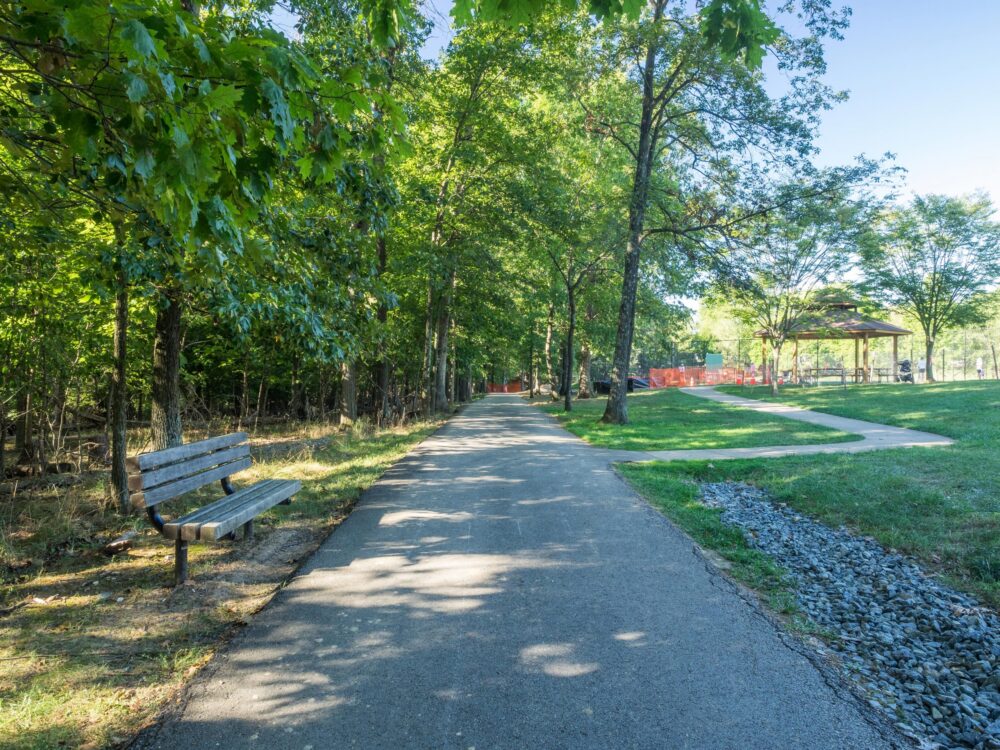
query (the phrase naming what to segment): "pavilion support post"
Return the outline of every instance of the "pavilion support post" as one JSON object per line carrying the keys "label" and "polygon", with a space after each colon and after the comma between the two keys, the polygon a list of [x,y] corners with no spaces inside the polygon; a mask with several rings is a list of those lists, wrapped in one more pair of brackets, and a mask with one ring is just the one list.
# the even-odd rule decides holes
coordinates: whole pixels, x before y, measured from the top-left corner
{"label": "pavilion support post", "polygon": [[863,378],[866,384],[870,383],[869,353],[870,349],[869,344],[869,338],[867,334],[865,334],[863,340],[864,371]]}
{"label": "pavilion support post", "polygon": [[792,377],[793,383],[799,383],[799,342],[797,336],[793,341],[793,354]]}
{"label": "pavilion support post", "polygon": [[855,384],[859,383],[860,351],[860,340],[855,337],[854,367],[853,380]]}

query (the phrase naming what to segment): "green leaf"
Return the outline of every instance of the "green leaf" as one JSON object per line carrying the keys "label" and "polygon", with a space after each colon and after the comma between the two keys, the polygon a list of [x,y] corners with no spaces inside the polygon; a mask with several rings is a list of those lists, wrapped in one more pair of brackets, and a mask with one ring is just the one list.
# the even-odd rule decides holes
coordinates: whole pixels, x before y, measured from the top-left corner
{"label": "green leaf", "polygon": [[126,73],[126,77],[128,81],[126,92],[128,99],[133,102],[140,102],[149,94],[149,88],[145,81],[140,77],[131,73]]}
{"label": "green leaf", "polygon": [[144,151],[135,162],[134,166],[135,172],[145,179],[149,179],[152,175],[155,165],[155,160],[152,154],[148,151]]}
{"label": "green leaf", "polygon": [[292,138],[295,129],[293,120],[289,110],[288,103],[281,87],[271,79],[267,78],[261,83],[261,90],[264,96],[270,104],[270,111],[271,119],[279,129],[283,141],[287,142]]}
{"label": "green leaf", "polygon": [[126,42],[128,47],[141,59],[146,59],[152,57],[156,57],[156,50],[155,43],[147,28],[138,19],[131,19],[125,23],[121,33],[121,38]]}

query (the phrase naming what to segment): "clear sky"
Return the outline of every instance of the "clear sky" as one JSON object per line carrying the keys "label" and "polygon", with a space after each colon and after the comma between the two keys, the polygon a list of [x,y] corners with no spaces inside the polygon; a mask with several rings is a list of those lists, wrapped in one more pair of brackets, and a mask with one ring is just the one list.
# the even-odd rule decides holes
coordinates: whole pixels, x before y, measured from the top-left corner
{"label": "clear sky", "polygon": [[[897,155],[897,164],[909,170],[904,183],[911,192],[961,194],[984,188],[1000,202],[1000,0],[855,0],[851,28],[847,30],[844,41],[827,45],[828,84],[851,93],[850,99],[825,115],[819,143],[821,164],[844,164],[860,153],[875,157],[889,150]],[[424,49],[424,56],[434,59],[450,38],[449,21],[450,0],[426,0],[427,13],[435,22],[435,30]]]}

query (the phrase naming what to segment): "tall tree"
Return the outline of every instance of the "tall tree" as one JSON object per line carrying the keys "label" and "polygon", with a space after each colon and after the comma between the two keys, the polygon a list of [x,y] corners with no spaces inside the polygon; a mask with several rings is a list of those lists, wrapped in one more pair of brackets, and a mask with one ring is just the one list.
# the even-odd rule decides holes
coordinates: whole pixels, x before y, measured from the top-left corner
{"label": "tall tree", "polygon": [[[733,193],[746,192],[766,180],[768,170],[779,172],[795,168],[809,152],[816,112],[836,97],[817,81],[823,69],[821,38],[837,35],[846,22],[846,13],[830,12],[828,1],[802,3],[800,8],[807,31],[801,40],[779,31],[756,4],[711,3],[700,9],[667,0],[650,0],[639,19],[604,24],[582,57],[593,71],[580,87],[579,100],[588,112],[590,130],[614,138],[631,157],[632,187],[627,199],[628,227],[610,395],[602,420],[621,424],[628,420],[626,398],[643,245],[650,236],[660,233],[681,243],[728,228],[734,218],[721,219],[719,207],[732,202]],[[793,72],[787,93],[771,97],[758,70],[765,45],[775,55],[779,68]]]}
{"label": "tall tree", "polygon": [[[782,207],[769,212],[759,220],[744,225],[740,234],[729,239],[730,253],[726,260],[727,271],[721,275],[719,285],[722,298],[728,302],[739,319],[754,327],[770,345],[772,367],[771,390],[775,396],[778,391],[778,372],[782,347],[800,323],[815,307],[817,294],[829,283],[840,279],[851,265],[864,239],[872,213],[870,204],[850,196],[839,180],[835,180],[836,187],[827,191],[817,188],[805,192],[801,185],[786,186],[783,192],[789,197]],[[809,191],[810,198],[795,200],[793,196]]]}
{"label": "tall tree", "polygon": [[925,353],[927,380],[934,381],[933,357],[936,342],[943,331],[961,324],[978,320],[988,291],[1000,275],[1000,226],[994,219],[995,210],[987,195],[976,195],[963,198],[930,195],[916,197],[909,206],[890,211],[884,215],[874,242],[867,246],[863,258],[870,289],[877,296],[913,316],[919,323],[926,339]]}

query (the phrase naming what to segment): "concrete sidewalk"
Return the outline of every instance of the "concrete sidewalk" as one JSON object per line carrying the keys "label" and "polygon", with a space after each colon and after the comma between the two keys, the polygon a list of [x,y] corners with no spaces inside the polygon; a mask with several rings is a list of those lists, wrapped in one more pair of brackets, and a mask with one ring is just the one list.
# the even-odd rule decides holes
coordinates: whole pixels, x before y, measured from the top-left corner
{"label": "concrete sidewalk", "polygon": [[[939,447],[953,444],[954,440],[939,435],[821,413],[783,404],[745,398],[720,392],[711,387],[680,388],[683,393],[714,401],[826,427],[844,432],[863,436],[860,441],[819,444],[718,449],[702,449],[631,452],[632,456],[620,455],[617,460],[628,461],[660,460],[665,461],[694,460],[717,460],[839,453],[848,453],[908,447]],[[616,451],[621,454],[630,452]]]}
{"label": "concrete sidewalk", "polygon": [[518,396],[493,396],[469,406],[380,479],[292,582],[199,677],[175,716],[141,738],[135,747],[310,749],[332,748],[574,748],[879,750],[898,746],[895,734],[805,649],[778,628],[697,553],[691,541],[632,492],[609,465],[618,454],[589,447]]}

